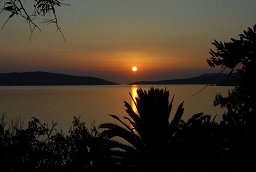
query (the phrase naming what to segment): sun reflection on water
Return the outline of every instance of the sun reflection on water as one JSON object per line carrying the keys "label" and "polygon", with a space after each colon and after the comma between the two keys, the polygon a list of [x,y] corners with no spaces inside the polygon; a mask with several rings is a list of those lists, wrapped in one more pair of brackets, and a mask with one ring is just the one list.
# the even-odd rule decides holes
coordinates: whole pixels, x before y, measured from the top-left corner
{"label": "sun reflection on water", "polygon": [[[138,88],[137,85],[132,85],[131,90],[131,96],[133,97],[134,101],[137,96],[138,98],[137,92]],[[133,100],[131,100],[131,106],[134,112],[137,113],[137,109],[135,103],[134,104]]]}

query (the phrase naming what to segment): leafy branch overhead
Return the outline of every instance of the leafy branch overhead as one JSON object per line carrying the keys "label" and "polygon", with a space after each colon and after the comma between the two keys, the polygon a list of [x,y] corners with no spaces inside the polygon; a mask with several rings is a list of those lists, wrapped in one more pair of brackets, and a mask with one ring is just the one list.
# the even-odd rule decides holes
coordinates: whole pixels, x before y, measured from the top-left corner
{"label": "leafy branch overhead", "polygon": [[[58,32],[60,32],[64,40],[65,40],[64,35],[60,27],[58,22],[58,18],[56,12],[57,7],[60,7],[64,5],[68,5],[69,7],[69,4],[67,4],[63,3],[63,0],[34,0],[31,2],[27,2],[24,0],[23,1],[19,0],[0,0],[0,14],[4,12],[9,14],[8,18],[3,25],[2,28],[3,29],[9,20],[15,16],[17,16],[21,17],[27,21],[28,22],[31,34],[30,35],[30,40],[33,33],[34,33],[35,29],[41,30],[39,26],[36,21],[37,17],[42,17],[44,18],[43,23],[50,24],[55,24],[56,27]],[[51,18],[46,18],[45,19],[46,15],[50,16],[54,16]],[[29,10],[32,9],[32,11]]]}
{"label": "leafy branch overhead", "polygon": [[209,52],[212,57],[208,59],[207,60],[207,64],[208,63],[210,67],[215,67],[220,66],[223,68],[228,68],[232,69],[232,71],[237,69],[243,71],[250,66],[254,66],[255,64],[255,56],[256,34],[256,23],[253,28],[248,27],[248,29],[243,31],[243,34],[239,34],[240,38],[238,39],[231,38],[229,42],[224,42],[213,40],[215,41],[211,43],[215,46],[216,50],[210,49],[210,52]]}

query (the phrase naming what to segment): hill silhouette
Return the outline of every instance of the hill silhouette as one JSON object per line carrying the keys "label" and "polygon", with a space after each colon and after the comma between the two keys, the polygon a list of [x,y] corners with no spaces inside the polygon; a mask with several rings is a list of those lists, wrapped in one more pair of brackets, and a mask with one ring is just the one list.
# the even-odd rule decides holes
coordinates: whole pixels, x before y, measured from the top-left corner
{"label": "hill silhouette", "polygon": [[164,80],[152,81],[141,81],[130,83],[131,84],[141,85],[162,84],[206,84],[222,86],[235,86],[236,84],[236,83],[233,77],[238,77],[238,74],[236,73],[232,74],[229,78],[228,74],[224,73],[210,73],[208,74],[203,74],[196,77],[193,77],[181,79]]}
{"label": "hill silhouette", "polygon": [[[39,86],[62,85],[119,85],[119,83],[106,80],[99,78],[88,76],[78,76],[63,74],[38,71],[36,72],[22,72],[0,73],[0,86]],[[232,74],[229,78],[227,73],[210,73],[208,74],[204,74],[194,77],[179,79],[162,80],[154,81],[138,81],[127,84],[130,85],[134,84],[139,85],[143,85],[172,84],[205,84],[223,86],[235,86],[236,84],[232,76],[238,76],[237,73]]]}
{"label": "hill silhouette", "polygon": [[35,86],[56,85],[118,85],[118,83],[113,82],[105,80],[100,78],[85,76],[74,76],[70,75],[53,73],[45,72],[37,71],[39,72],[31,72],[11,73],[0,73],[0,85],[3,86]]}

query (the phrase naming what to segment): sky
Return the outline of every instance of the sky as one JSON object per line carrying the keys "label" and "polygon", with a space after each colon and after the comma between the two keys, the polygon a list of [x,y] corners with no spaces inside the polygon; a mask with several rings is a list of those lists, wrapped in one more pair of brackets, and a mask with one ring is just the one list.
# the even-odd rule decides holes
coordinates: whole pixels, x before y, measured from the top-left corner
{"label": "sky", "polygon": [[[232,38],[239,39],[239,34],[256,24],[256,0],[250,0],[129,0],[63,0],[71,6],[63,6],[56,9],[58,21],[65,38],[57,31],[55,25],[44,24],[40,18],[35,20],[42,31],[35,30],[30,41],[30,32],[28,23],[20,17],[13,17],[0,31],[0,73],[42,71],[82,76],[92,76],[123,84],[139,81],[152,81],[193,77],[202,74],[219,72],[220,68],[210,68],[206,60],[211,57],[208,50],[216,48],[211,44],[214,40],[228,42]],[[0,13],[0,27],[8,18],[9,14]],[[31,2],[25,1],[26,5],[30,10]],[[136,72],[131,71],[133,66],[138,67]]]}

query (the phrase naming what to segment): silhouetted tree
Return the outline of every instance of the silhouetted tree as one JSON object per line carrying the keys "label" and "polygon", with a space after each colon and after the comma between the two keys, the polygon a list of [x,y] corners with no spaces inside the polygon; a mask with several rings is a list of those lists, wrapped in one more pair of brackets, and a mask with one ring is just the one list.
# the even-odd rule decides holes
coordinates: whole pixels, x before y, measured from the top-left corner
{"label": "silhouetted tree", "polygon": [[222,148],[226,157],[227,163],[236,170],[245,171],[255,170],[251,156],[255,155],[256,151],[256,112],[255,114],[256,106],[256,91],[255,86],[256,76],[255,78],[256,70],[256,25],[253,27],[243,31],[243,34],[239,34],[240,38],[238,39],[231,38],[231,42],[219,42],[215,40],[212,44],[215,46],[216,50],[210,50],[211,58],[207,59],[208,64],[212,67],[217,67],[219,66],[224,69],[231,69],[230,74],[236,70],[240,76],[236,78],[237,85],[229,92],[227,97],[222,96],[221,94],[217,94],[214,102],[214,106],[219,106],[227,108],[227,112],[223,114],[223,118],[220,124],[223,129],[223,138]]}
{"label": "silhouetted tree", "polygon": [[124,117],[129,123],[128,125],[115,115],[109,115],[120,122],[123,126],[123,127],[113,123],[105,123],[100,125],[99,128],[106,129],[100,134],[103,136],[110,139],[114,137],[120,137],[129,143],[132,147],[126,147],[130,149],[122,148],[129,156],[127,161],[131,162],[130,166],[134,166],[138,169],[143,169],[147,168],[152,169],[163,169],[168,166],[170,161],[169,156],[169,143],[171,139],[176,133],[179,128],[179,123],[184,110],[183,107],[183,101],[179,106],[171,122],[169,121],[170,113],[172,109],[172,105],[174,97],[174,95],[170,103],[169,101],[169,91],[161,89],[156,89],[152,88],[147,91],[140,89],[137,90],[138,96],[133,100],[137,108],[138,114],[135,113],[130,104],[125,101],[126,112],[128,113],[129,117]]}
{"label": "silhouetted tree", "polygon": [[232,123],[240,124],[247,123],[245,124],[255,123],[256,115],[255,116],[256,100],[256,92],[254,86],[256,82],[255,74],[256,72],[256,24],[253,29],[250,28],[242,34],[240,34],[240,39],[236,40],[236,39],[231,38],[231,42],[226,42],[226,43],[215,41],[212,44],[216,47],[216,51],[210,49],[211,58],[207,59],[208,64],[212,67],[220,66],[224,69],[228,68],[231,69],[231,73],[236,70],[239,74],[239,77],[235,78],[238,85],[230,92],[229,96],[225,98],[220,95],[216,96],[215,105],[220,105],[228,108],[228,113],[223,116],[223,120]]}

